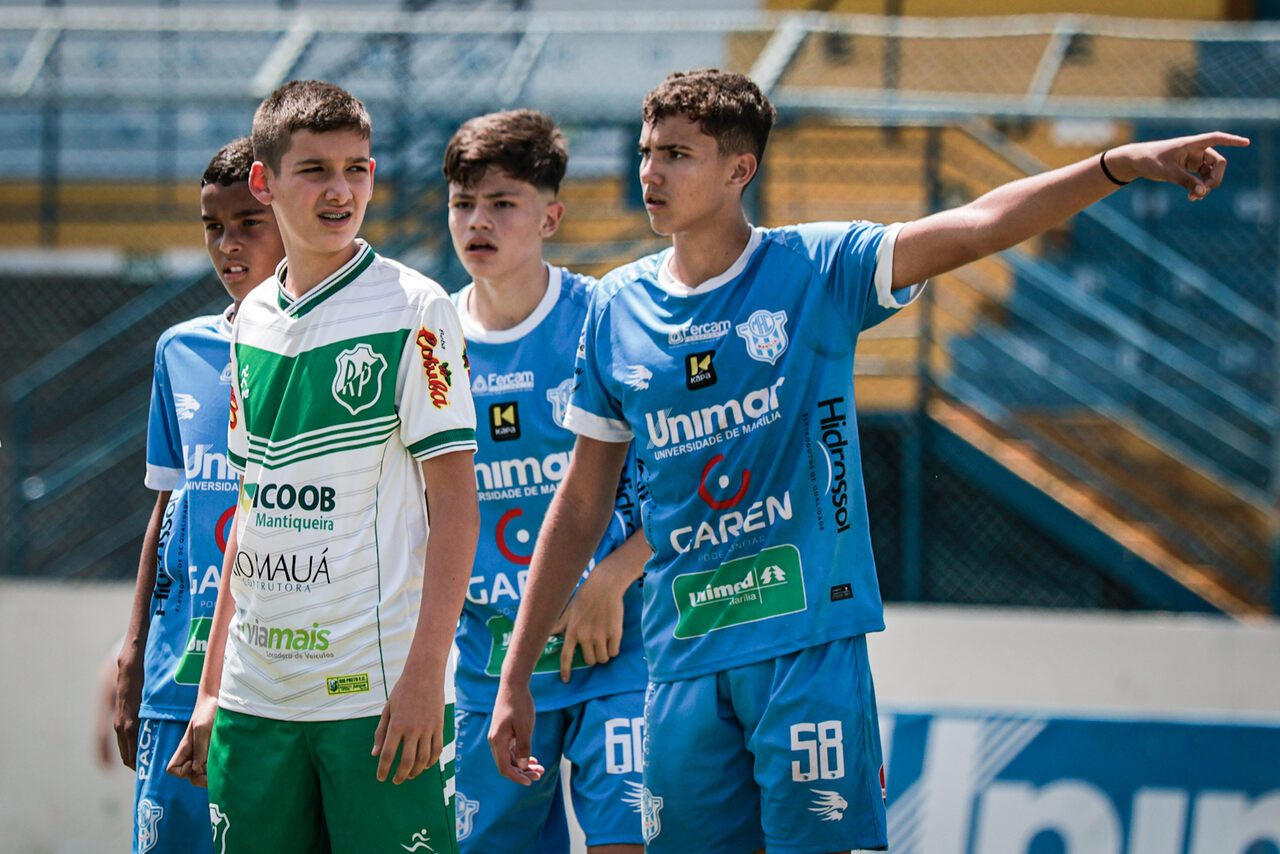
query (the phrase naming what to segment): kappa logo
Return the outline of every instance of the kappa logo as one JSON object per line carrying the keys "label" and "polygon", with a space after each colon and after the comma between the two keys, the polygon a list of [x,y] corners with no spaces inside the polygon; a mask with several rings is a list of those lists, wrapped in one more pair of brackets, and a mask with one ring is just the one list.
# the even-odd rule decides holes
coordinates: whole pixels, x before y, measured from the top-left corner
{"label": "kappa logo", "polygon": [[518,402],[513,401],[493,404],[489,407],[489,416],[491,436],[495,442],[515,440],[520,438],[521,434],[518,412]]}
{"label": "kappa logo", "polygon": [[363,342],[350,349],[342,351],[336,358],[336,370],[332,385],[333,398],[353,415],[373,406],[381,396],[383,375],[387,366],[386,358],[375,352],[368,343]]}
{"label": "kappa logo", "polygon": [[633,389],[640,391],[648,389],[653,375],[651,371],[646,367],[642,365],[630,365],[624,382]]}
{"label": "kappa logo", "polygon": [[706,351],[688,355],[685,360],[686,370],[686,385],[689,390],[694,390],[713,385],[717,382],[717,378],[713,362],[714,351]]}
{"label": "kappa logo", "polygon": [[137,811],[137,854],[144,854],[155,846],[159,840],[158,825],[165,813],[164,808],[147,797],[138,802]]}
{"label": "kappa logo", "polygon": [[474,818],[480,807],[478,801],[469,799],[459,791],[455,797],[456,820],[456,837],[458,841],[463,841],[470,837],[474,827]]}
{"label": "kappa logo", "polygon": [[179,421],[188,421],[193,420],[197,411],[201,408],[201,404],[193,395],[182,393],[175,393],[174,398],[176,413]]}
{"label": "kappa logo", "polygon": [[653,795],[646,786],[640,789],[642,829],[645,843],[649,843],[661,833],[661,827],[660,812],[663,806],[664,800],[661,796]]}
{"label": "kappa logo", "polygon": [[573,378],[564,380],[558,385],[547,390],[546,396],[553,409],[553,418],[556,424],[563,427],[573,387]]}
{"label": "kappa logo", "polygon": [[841,821],[848,807],[847,802],[838,792],[827,790],[810,789],[816,796],[814,803],[809,809],[819,815],[823,821]]}
{"label": "kappa logo", "polygon": [[227,836],[229,829],[229,820],[216,803],[210,803],[209,809],[213,838],[213,850],[218,854],[225,854]]}
{"label": "kappa logo", "polygon": [[428,833],[426,828],[422,828],[418,832],[414,833],[410,839],[411,845],[402,844],[401,847],[408,852],[413,852],[421,850],[432,852],[437,851],[430,844]]}
{"label": "kappa logo", "polygon": [[785,325],[788,319],[785,311],[772,312],[765,310],[758,310],[751,315],[745,323],[736,326],[736,331],[745,341],[748,355],[753,359],[773,365],[786,350],[788,343],[788,337],[785,331]]}

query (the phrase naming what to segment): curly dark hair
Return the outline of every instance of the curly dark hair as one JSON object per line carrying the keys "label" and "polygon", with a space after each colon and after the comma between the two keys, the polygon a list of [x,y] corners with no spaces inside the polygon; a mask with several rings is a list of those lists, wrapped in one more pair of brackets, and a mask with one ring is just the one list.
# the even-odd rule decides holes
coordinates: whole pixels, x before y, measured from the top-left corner
{"label": "curly dark hair", "polygon": [[473,118],[461,125],[449,142],[444,155],[443,174],[450,183],[466,188],[474,186],[492,165],[512,178],[557,194],[566,171],[569,156],[564,135],[548,115],[534,110],[521,109],[488,114]]}
{"label": "curly dark hair", "polygon": [[240,137],[224,145],[209,162],[202,176],[201,186],[216,184],[222,186],[229,186],[236,183],[248,181],[250,171],[254,158],[250,137]]}
{"label": "curly dark hair", "polygon": [[258,107],[253,118],[252,141],[255,158],[274,171],[278,171],[284,154],[288,151],[293,133],[303,130],[319,133],[348,130],[354,131],[363,139],[371,139],[371,120],[363,104],[347,91],[335,85],[320,81],[309,80],[286,82],[269,95]]}
{"label": "curly dark hair", "polygon": [[776,117],[775,108],[754,82],[743,74],[712,69],[701,69],[685,72],[673,72],[660,84],[648,93],[643,104],[643,121],[649,125],[671,115],[681,115],[698,124],[701,131],[715,138],[720,154],[752,153],[759,162],[763,157],[769,135]]}

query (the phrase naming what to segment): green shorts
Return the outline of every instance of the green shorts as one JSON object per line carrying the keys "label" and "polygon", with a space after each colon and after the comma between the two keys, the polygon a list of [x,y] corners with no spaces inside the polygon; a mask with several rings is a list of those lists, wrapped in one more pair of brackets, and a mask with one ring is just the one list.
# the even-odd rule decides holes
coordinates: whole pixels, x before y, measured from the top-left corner
{"label": "green shorts", "polygon": [[377,757],[371,755],[378,717],[331,721],[280,721],[219,709],[210,744],[208,771],[210,811],[217,854],[330,854],[363,854],[367,852],[457,852],[453,797],[454,724],[452,703],[446,707],[444,745],[440,762],[400,786],[376,780]]}

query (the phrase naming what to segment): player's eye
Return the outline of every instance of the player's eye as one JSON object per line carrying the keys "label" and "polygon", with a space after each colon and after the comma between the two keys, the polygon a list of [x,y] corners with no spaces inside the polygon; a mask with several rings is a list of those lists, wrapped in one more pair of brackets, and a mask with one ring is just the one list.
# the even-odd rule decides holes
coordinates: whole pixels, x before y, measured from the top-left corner
{"label": "player's eye", "polygon": [[222,227],[220,223],[213,222],[209,222],[205,224],[205,230],[210,232],[218,230]]}

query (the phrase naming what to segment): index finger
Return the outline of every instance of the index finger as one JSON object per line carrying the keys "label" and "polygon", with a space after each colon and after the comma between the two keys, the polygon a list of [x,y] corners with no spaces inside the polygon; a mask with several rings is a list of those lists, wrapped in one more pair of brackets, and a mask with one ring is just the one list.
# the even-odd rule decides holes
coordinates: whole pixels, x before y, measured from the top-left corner
{"label": "index finger", "polygon": [[571,678],[573,657],[578,644],[577,635],[571,632],[566,632],[565,639],[560,656],[559,669],[561,681],[567,684]]}
{"label": "index finger", "polygon": [[1248,147],[1251,143],[1250,138],[1224,132],[1216,131],[1197,135],[1191,138],[1191,142],[1198,147],[1204,148],[1221,145],[1237,147]]}

